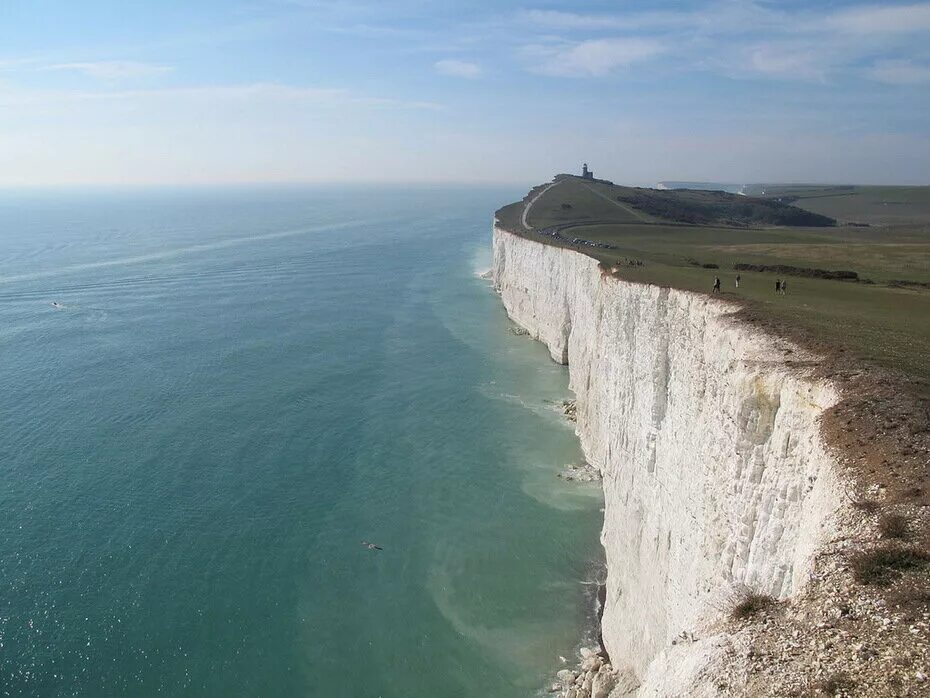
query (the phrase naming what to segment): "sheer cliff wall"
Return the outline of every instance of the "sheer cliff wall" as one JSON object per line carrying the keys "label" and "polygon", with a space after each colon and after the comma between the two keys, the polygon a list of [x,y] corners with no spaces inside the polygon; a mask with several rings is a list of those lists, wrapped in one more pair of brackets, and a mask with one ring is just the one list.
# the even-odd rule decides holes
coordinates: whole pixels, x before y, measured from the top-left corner
{"label": "sheer cliff wall", "polygon": [[631,670],[642,684],[640,694],[697,690],[697,682],[712,675],[709,665],[720,656],[725,637],[704,635],[698,643],[676,641],[726,613],[736,590],[747,588],[784,599],[804,587],[815,551],[833,531],[840,494],[835,465],[820,437],[819,418],[839,398],[832,386],[799,367],[817,361],[794,345],[733,319],[734,305],[705,295],[624,281],[602,270],[597,261],[579,252],[533,241],[495,227],[493,238],[493,281],[511,319],[548,347],[554,361],[569,364],[570,386],[577,399],[577,431],[586,457],[603,475],[605,514],[602,539],[608,565],[607,594],[602,624],[603,640],[614,664]]}

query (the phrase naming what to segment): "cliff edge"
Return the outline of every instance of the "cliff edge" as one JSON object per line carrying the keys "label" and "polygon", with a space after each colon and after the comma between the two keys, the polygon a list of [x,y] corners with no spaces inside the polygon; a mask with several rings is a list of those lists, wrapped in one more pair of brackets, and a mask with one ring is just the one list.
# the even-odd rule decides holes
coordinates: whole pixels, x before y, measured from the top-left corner
{"label": "cliff edge", "polygon": [[[894,544],[876,548],[881,520],[865,506],[861,486],[843,465],[846,456],[825,440],[823,424],[842,399],[842,387],[823,375],[818,355],[736,316],[739,306],[698,293],[622,280],[586,254],[522,237],[494,225],[492,278],[511,319],[548,347],[553,360],[568,365],[577,407],[577,432],[588,461],[602,472],[606,514],[601,538],[609,568],[601,631],[606,655],[579,672],[560,672],[562,695],[647,696],[930,695],[927,679],[930,635],[925,559],[918,548]],[[862,551],[910,551],[881,568],[890,575],[883,581],[859,577]],[[928,508],[915,505],[900,516],[913,529],[926,529]],[[888,592],[901,579],[899,600]]]}

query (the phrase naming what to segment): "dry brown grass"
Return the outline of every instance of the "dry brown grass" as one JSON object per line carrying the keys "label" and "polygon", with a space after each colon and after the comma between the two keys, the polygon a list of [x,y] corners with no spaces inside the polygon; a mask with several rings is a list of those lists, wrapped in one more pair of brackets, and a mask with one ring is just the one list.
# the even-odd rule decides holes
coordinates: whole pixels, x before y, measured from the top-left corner
{"label": "dry brown grass", "polygon": [[930,556],[925,551],[912,547],[888,544],[871,550],[858,552],[851,559],[851,565],[854,577],[859,583],[885,587],[906,572],[923,568],[930,560]]}
{"label": "dry brown grass", "polygon": [[877,501],[869,499],[862,499],[857,501],[853,502],[853,506],[858,510],[868,514],[876,512],[880,506]]}
{"label": "dry brown grass", "polygon": [[820,692],[829,696],[833,696],[842,691],[847,691],[853,687],[854,683],[847,673],[843,672],[837,672],[819,681],[814,687]]}
{"label": "dry brown grass", "polygon": [[905,516],[898,514],[885,514],[880,517],[878,524],[880,534],[883,539],[897,539],[899,540],[907,538],[909,531],[908,520]]}
{"label": "dry brown grass", "polygon": [[731,617],[736,620],[745,620],[756,616],[758,613],[771,607],[776,603],[776,600],[771,596],[747,590],[738,595],[731,611]]}

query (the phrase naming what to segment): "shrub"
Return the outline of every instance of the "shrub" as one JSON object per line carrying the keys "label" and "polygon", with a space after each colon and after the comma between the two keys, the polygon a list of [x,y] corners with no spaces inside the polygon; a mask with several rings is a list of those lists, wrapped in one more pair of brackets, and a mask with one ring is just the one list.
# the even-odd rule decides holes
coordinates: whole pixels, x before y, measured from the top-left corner
{"label": "shrub", "polygon": [[879,529],[881,537],[885,539],[903,539],[907,537],[908,533],[908,522],[906,517],[898,514],[884,514],[879,520]]}
{"label": "shrub", "polygon": [[852,557],[851,564],[854,577],[859,583],[881,586],[889,584],[903,573],[909,571],[923,567],[930,559],[930,555],[923,551],[915,548],[887,545],[872,550],[859,552]]}
{"label": "shrub", "polygon": [[853,502],[853,506],[857,509],[865,513],[870,514],[878,510],[880,504],[874,500],[867,499],[863,499]]}
{"label": "shrub", "polygon": [[746,271],[769,272],[802,277],[836,280],[858,281],[858,273],[850,270],[828,270],[779,264],[775,265],[736,263],[732,267],[738,271]]}
{"label": "shrub", "polygon": [[750,618],[773,605],[776,599],[768,595],[746,590],[737,596],[734,606],[731,612],[731,617],[736,620],[745,620]]}
{"label": "shrub", "polygon": [[832,226],[837,223],[834,219],[791,206],[775,200],[742,196],[720,192],[688,190],[663,191],[648,189],[636,188],[615,198],[620,201],[652,215],[675,221],[693,224],[719,223],[744,227],[750,224],[757,223],[796,226]]}
{"label": "shrub", "polygon": [[831,696],[836,695],[838,692],[850,689],[855,685],[852,679],[844,672],[837,672],[820,681],[816,686],[821,692]]}

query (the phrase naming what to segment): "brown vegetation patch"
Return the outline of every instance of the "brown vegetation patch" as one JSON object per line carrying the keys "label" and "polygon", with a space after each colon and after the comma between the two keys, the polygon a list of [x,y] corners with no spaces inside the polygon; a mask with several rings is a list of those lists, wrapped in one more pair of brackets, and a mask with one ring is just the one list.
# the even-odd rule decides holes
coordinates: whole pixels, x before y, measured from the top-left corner
{"label": "brown vegetation patch", "polygon": [[925,551],[912,547],[906,547],[894,545],[887,545],[867,551],[854,554],[850,561],[854,577],[859,583],[880,586],[888,585],[906,572],[922,568],[930,561],[930,556]]}
{"label": "brown vegetation patch", "polygon": [[908,535],[908,518],[899,514],[884,514],[879,520],[879,531],[883,539],[905,539]]}
{"label": "brown vegetation patch", "polygon": [[835,280],[855,281],[859,280],[858,273],[850,270],[828,270],[816,268],[800,267],[781,264],[774,265],[742,263],[733,264],[734,270],[743,271],[768,272],[793,276]]}
{"label": "brown vegetation patch", "polygon": [[834,696],[842,692],[847,691],[854,687],[854,683],[848,674],[844,672],[837,672],[819,682],[816,687],[819,692],[830,696]]}
{"label": "brown vegetation patch", "polygon": [[745,620],[753,617],[762,611],[772,607],[777,602],[774,598],[768,595],[746,590],[737,597],[736,602],[731,612],[731,617],[736,620]]}
{"label": "brown vegetation patch", "polygon": [[852,506],[863,513],[870,514],[875,513],[881,506],[877,501],[870,499],[863,499],[852,502]]}

